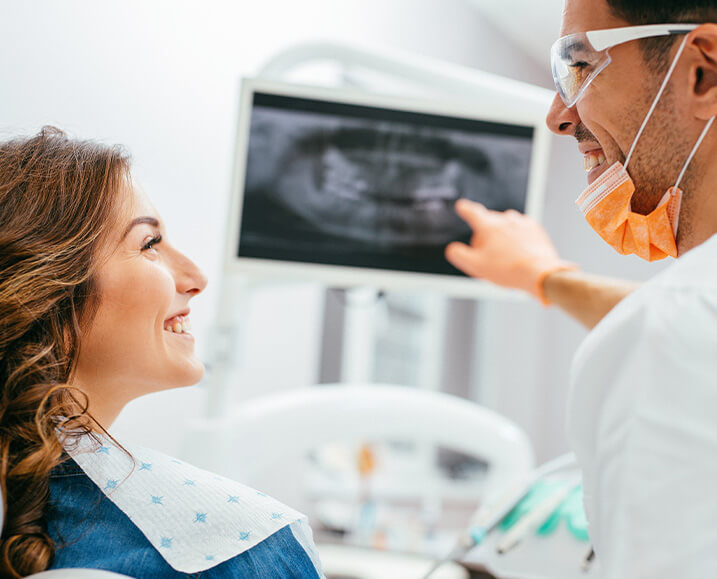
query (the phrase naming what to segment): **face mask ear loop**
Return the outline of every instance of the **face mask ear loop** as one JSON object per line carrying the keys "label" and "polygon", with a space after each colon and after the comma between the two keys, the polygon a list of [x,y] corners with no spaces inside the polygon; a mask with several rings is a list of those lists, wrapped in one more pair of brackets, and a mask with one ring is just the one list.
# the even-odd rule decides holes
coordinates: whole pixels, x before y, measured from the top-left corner
{"label": "face mask ear loop", "polygon": [[638,141],[657,105],[667,85],[676,66],[687,41],[688,37],[685,36],[666,75],[664,80],[647,114],[644,119],[640,128],[632,144],[623,167],[626,169],[629,163],[635,149]]}
{"label": "face mask ear loop", "polygon": [[710,128],[712,124],[716,117],[712,117],[706,124],[699,138],[694,146],[683,167],[680,173],[674,186],[674,190],[678,188],[681,181],[685,174],[687,169],[691,162],[695,154],[702,142]]}

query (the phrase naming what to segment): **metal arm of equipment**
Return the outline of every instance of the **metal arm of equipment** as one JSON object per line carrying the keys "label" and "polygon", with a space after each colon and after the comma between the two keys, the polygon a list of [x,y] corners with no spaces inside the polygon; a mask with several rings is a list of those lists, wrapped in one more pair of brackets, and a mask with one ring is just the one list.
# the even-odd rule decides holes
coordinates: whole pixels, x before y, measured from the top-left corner
{"label": "metal arm of equipment", "polygon": [[518,107],[524,111],[534,107],[535,112],[544,112],[554,96],[552,91],[526,83],[438,59],[415,55],[405,51],[384,47],[377,49],[364,46],[325,42],[299,44],[288,48],[274,56],[259,70],[258,75],[263,78],[281,80],[285,78],[291,70],[311,62],[322,61],[334,61],[346,67],[359,67],[380,72],[389,77],[405,80],[426,87],[440,87],[440,92],[469,98],[478,106],[488,105],[494,108],[498,106],[508,114]]}

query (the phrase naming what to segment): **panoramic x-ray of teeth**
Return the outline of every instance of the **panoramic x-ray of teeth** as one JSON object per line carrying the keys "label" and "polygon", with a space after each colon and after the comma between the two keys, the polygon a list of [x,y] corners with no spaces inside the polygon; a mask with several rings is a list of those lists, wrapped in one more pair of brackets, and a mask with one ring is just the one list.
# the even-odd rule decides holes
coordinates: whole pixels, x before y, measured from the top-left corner
{"label": "panoramic x-ray of teeth", "polygon": [[468,241],[471,229],[455,214],[454,205],[459,197],[479,201],[491,209],[524,211],[532,142],[531,135],[501,134],[499,130],[477,132],[416,122],[424,115],[415,114],[415,121],[376,119],[261,106],[252,110],[239,251],[241,256],[437,273],[458,274],[443,257],[443,247],[453,240]]}

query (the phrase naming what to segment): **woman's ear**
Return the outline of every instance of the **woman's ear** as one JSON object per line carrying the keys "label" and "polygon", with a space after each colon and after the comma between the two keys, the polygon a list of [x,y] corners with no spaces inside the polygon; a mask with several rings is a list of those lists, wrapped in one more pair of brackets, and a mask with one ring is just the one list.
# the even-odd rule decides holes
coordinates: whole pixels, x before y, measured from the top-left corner
{"label": "woman's ear", "polygon": [[693,96],[695,100],[695,112],[698,118],[706,121],[717,115],[717,24],[707,23],[700,26],[690,33],[692,46],[697,49],[697,57],[692,66],[690,77]]}

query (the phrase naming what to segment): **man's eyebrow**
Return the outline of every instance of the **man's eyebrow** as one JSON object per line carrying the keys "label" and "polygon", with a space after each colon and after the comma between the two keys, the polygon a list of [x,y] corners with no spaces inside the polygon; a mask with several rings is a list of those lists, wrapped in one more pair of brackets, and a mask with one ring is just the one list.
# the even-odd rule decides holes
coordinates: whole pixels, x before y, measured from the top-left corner
{"label": "man's eyebrow", "polygon": [[137,225],[146,223],[158,228],[160,225],[159,221],[155,217],[149,216],[143,216],[135,218],[131,221],[125,230],[122,236],[120,241],[124,240],[124,239],[132,229],[134,227]]}
{"label": "man's eyebrow", "polygon": [[575,53],[588,50],[586,45],[583,41],[579,40],[565,46],[562,57],[571,56]]}

